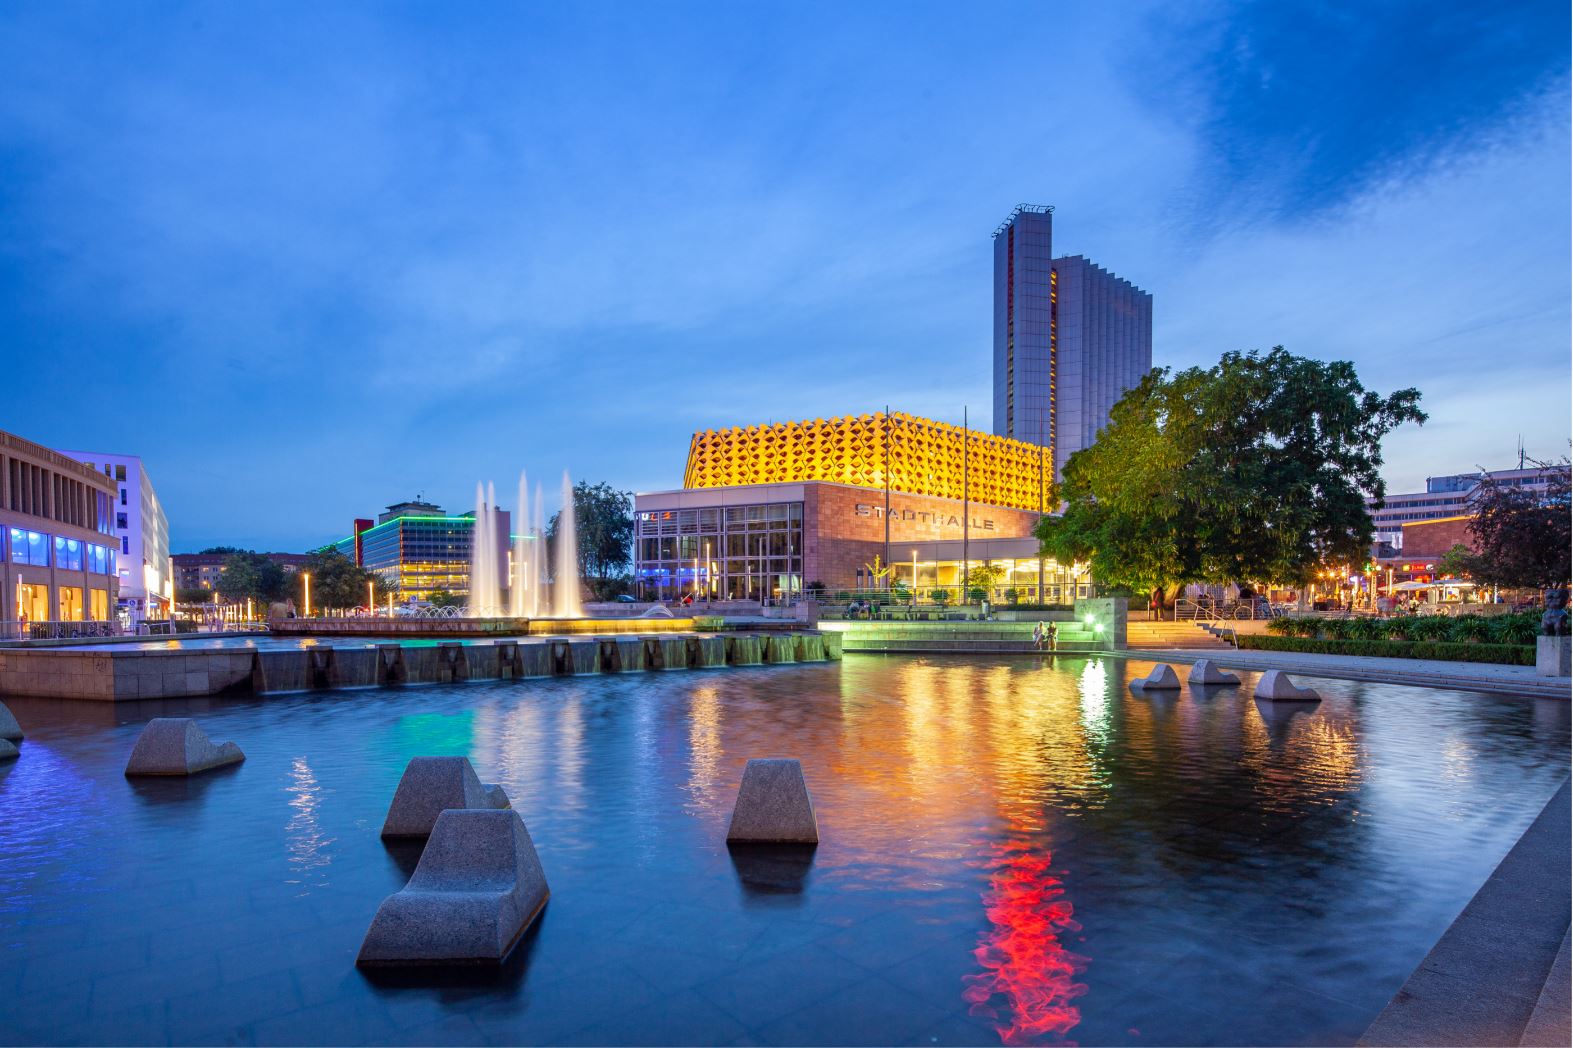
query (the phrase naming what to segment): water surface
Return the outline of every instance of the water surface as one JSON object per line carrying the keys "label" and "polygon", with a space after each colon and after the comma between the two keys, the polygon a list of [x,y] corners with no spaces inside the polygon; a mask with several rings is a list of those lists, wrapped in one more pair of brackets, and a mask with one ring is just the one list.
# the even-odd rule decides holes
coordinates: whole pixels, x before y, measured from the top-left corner
{"label": "water surface", "polygon": [[[1235,687],[1140,698],[1125,686],[1151,664],[1098,658],[1015,659],[848,656],[845,662],[137,704],[11,702],[28,735],[19,760],[0,766],[0,1040],[9,1043],[298,1043],[1261,1044],[1353,1042],[1568,774],[1568,703],[1363,683],[1317,681],[1324,703],[1274,712]],[[466,754],[486,781],[502,782],[532,832],[552,889],[551,903],[510,964],[491,977],[370,980],[352,962],[378,902],[403,884],[419,852],[384,846],[377,833],[406,759],[421,754]],[[799,756],[817,807],[823,843],[812,853],[729,853],[722,840],[744,761],[755,756]],[[147,718],[188,713],[247,752],[243,766],[187,781],[127,781],[121,770]]]}

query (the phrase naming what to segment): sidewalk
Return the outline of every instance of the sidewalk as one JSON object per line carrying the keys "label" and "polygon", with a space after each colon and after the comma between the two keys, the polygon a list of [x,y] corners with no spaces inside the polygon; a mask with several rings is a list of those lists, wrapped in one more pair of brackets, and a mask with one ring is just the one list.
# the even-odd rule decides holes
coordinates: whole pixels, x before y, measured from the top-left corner
{"label": "sidewalk", "polygon": [[1112,653],[1136,659],[1176,663],[1206,658],[1221,666],[1252,670],[1278,669],[1301,675],[1491,692],[1502,692],[1567,700],[1573,692],[1573,677],[1537,677],[1534,667],[1496,664],[1337,655],[1295,652],[1219,649],[1133,649]]}

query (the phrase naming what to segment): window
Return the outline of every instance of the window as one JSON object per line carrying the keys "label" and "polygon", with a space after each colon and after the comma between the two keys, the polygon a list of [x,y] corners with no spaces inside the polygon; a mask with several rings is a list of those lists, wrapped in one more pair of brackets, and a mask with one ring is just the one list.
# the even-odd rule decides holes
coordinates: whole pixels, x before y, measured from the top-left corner
{"label": "window", "polygon": [[124,555],[129,555],[129,538],[126,536],[121,536],[121,553]]}
{"label": "window", "polygon": [[13,528],[10,530],[11,550],[11,559],[15,563],[47,567],[50,562],[49,557],[48,536],[41,533]]}
{"label": "window", "polygon": [[90,602],[89,613],[92,621],[103,622],[109,620],[108,607],[108,590],[96,588],[90,590],[89,595]]}
{"label": "window", "polygon": [[127,477],[126,466],[123,464],[116,464],[114,470],[114,479],[121,482],[126,481]]}
{"label": "window", "polygon": [[[83,549],[84,543],[78,540],[58,536],[54,538],[55,556],[55,563],[57,568],[80,571],[84,565]],[[80,604],[80,593],[77,600]]]}
{"label": "window", "polygon": [[119,498],[121,506],[127,506],[127,490],[124,486],[119,489]]}
{"label": "window", "polygon": [[44,585],[23,583],[19,588],[18,598],[21,613],[27,620],[33,622],[49,620],[48,587]]}
{"label": "window", "polygon": [[59,621],[80,621],[83,617],[83,590],[79,587],[67,587],[63,586],[58,588]]}
{"label": "window", "polygon": [[116,528],[123,530],[128,527],[127,520],[127,514],[123,513],[116,513]]}
{"label": "window", "polygon": [[109,549],[103,546],[90,543],[87,547],[87,570],[96,574],[107,574],[111,572],[112,555]]}

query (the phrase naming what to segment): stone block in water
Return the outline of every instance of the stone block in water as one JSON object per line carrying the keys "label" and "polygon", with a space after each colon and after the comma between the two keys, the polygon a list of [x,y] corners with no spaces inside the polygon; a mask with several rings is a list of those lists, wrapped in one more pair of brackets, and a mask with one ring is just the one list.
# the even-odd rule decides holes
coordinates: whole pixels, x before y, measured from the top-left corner
{"label": "stone block in water", "polygon": [[724,667],[729,662],[727,639],[719,635],[691,635],[687,636],[688,656],[688,664],[690,668],[707,668]]}
{"label": "stone block in water", "polygon": [[5,739],[0,739],[0,761],[3,761],[17,758],[20,752],[13,742]]}
{"label": "stone block in water", "polygon": [[510,802],[500,786],[481,784],[467,757],[415,757],[408,762],[387,814],[381,833],[382,837],[423,837],[429,835],[442,812],[449,809],[507,809]]}
{"label": "stone block in water", "polygon": [[641,637],[624,635],[616,637],[610,642],[612,650],[612,668],[618,672],[644,671],[647,667],[646,654],[646,645]]}
{"label": "stone block in water", "polygon": [[425,645],[402,647],[402,660],[406,682],[410,684],[425,684],[443,682],[447,680],[447,668],[439,660],[440,653],[436,647]]}
{"label": "stone block in water", "polygon": [[745,666],[758,665],[762,663],[761,639],[758,635],[742,633],[724,635],[724,640],[727,664],[735,666]]}
{"label": "stone block in water", "polygon": [[764,661],[772,664],[789,663],[796,662],[796,644],[791,634],[783,633],[767,634],[763,639],[763,649]]}
{"label": "stone block in water", "polygon": [[261,694],[304,691],[310,688],[312,671],[308,651],[304,649],[288,649],[284,650],[261,650],[254,652],[252,667],[252,685],[254,693]]}
{"label": "stone block in water", "polygon": [[469,661],[465,645],[457,643],[443,643],[438,646],[439,672],[446,672],[446,680],[455,682],[468,680],[470,676]]}
{"label": "stone block in water", "polygon": [[125,770],[126,776],[183,776],[197,773],[244,760],[244,754],[232,741],[215,745],[192,718],[155,718],[147,724],[134,747]]}
{"label": "stone block in water", "polygon": [[329,675],[329,686],[335,688],[370,687],[379,684],[377,660],[378,652],[372,648],[335,649]]}
{"label": "stone block in water", "polygon": [[553,646],[549,642],[533,641],[519,642],[515,655],[515,677],[547,677],[553,675]]}
{"label": "stone block in water", "polygon": [[652,669],[683,669],[689,666],[689,646],[687,637],[680,635],[648,635],[643,638],[646,646],[646,665]]}
{"label": "stone block in water", "polygon": [[1174,690],[1180,689],[1181,684],[1173,668],[1166,664],[1157,664],[1146,677],[1133,681],[1131,686],[1141,691]]}
{"label": "stone block in water", "polygon": [[1192,685],[1217,685],[1240,684],[1240,678],[1233,674],[1222,670],[1208,659],[1202,659],[1195,662],[1188,674],[1187,682]]}
{"label": "stone block in water", "polygon": [[843,634],[838,631],[825,631],[821,633],[826,657],[829,661],[840,661],[843,657]]}
{"label": "stone block in water", "polygon": [[727,835],[728,843],[818,843],[817,822],[799,761],[795,759],[751,759],[747,763]]}
{"label": "stone block in water", "polygon": [[555,660],[557,672],[564,675],[581,675],[598,673],[600,669],[601,642],[594,638],[569,638],[555,641]]}
{"label": "stone block in water", "polygon": [[400,685],[406,683],[407,678],[402,646],[396,644],[381,644],[376,646],[376,682],[380,685]]}
{"label": "stone block in water", "polygon": [[499,642],[493,646],[495,657],[495,675],[497,679],[514,679],[522,675],[518,672],[517,641]]}
{"label": "stone block in water", "polygon": [[820,662],[826,659],[825,648],[822,636],[817,633],[798,633],[794,635],[796,647],[796,661],[803,662]]}
{"label": "stone block in water", "polygon": [[1284,671],[1270,670],[1262,675],[1255,688],[1255,698],[1275,702],[1320,702],[1320,695],[1314,690],[1301,687],[1292,681]]}
{"label": "stone block in water", "polygon": [[308,649],[309,686],[314,689],[330,688],[334,671],[334,649],[317,647]]}
{"label": "stone block in water", "polygon": [[540,861],[523,820],[512,810],[445,810],[438,816],[415,871],[405,888],[384,900],[372,921],[357,958],[357,965],[498,964],[506,959],[545,904],[550,893]]}
{"label": "stone block in water", "polygon": [[4,704],[0,702],[0,740],[6,740],[15,741],[20,740],[24,737],[21,729],[13,714]]}

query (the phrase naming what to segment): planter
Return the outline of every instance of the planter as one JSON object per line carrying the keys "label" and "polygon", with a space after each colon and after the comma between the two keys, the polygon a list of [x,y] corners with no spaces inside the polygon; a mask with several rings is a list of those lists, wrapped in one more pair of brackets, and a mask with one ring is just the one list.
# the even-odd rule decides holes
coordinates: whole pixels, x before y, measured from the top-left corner
{"label": "planter", "polygon": [[1540,636],[1536,638],[1537,646],[1536,670],[1538,676],[1549,677],[1566,677],[1573,673],[1573,664],[1570,664],[1570,656],[1573,656],[1573,639],[1568,636]]}

